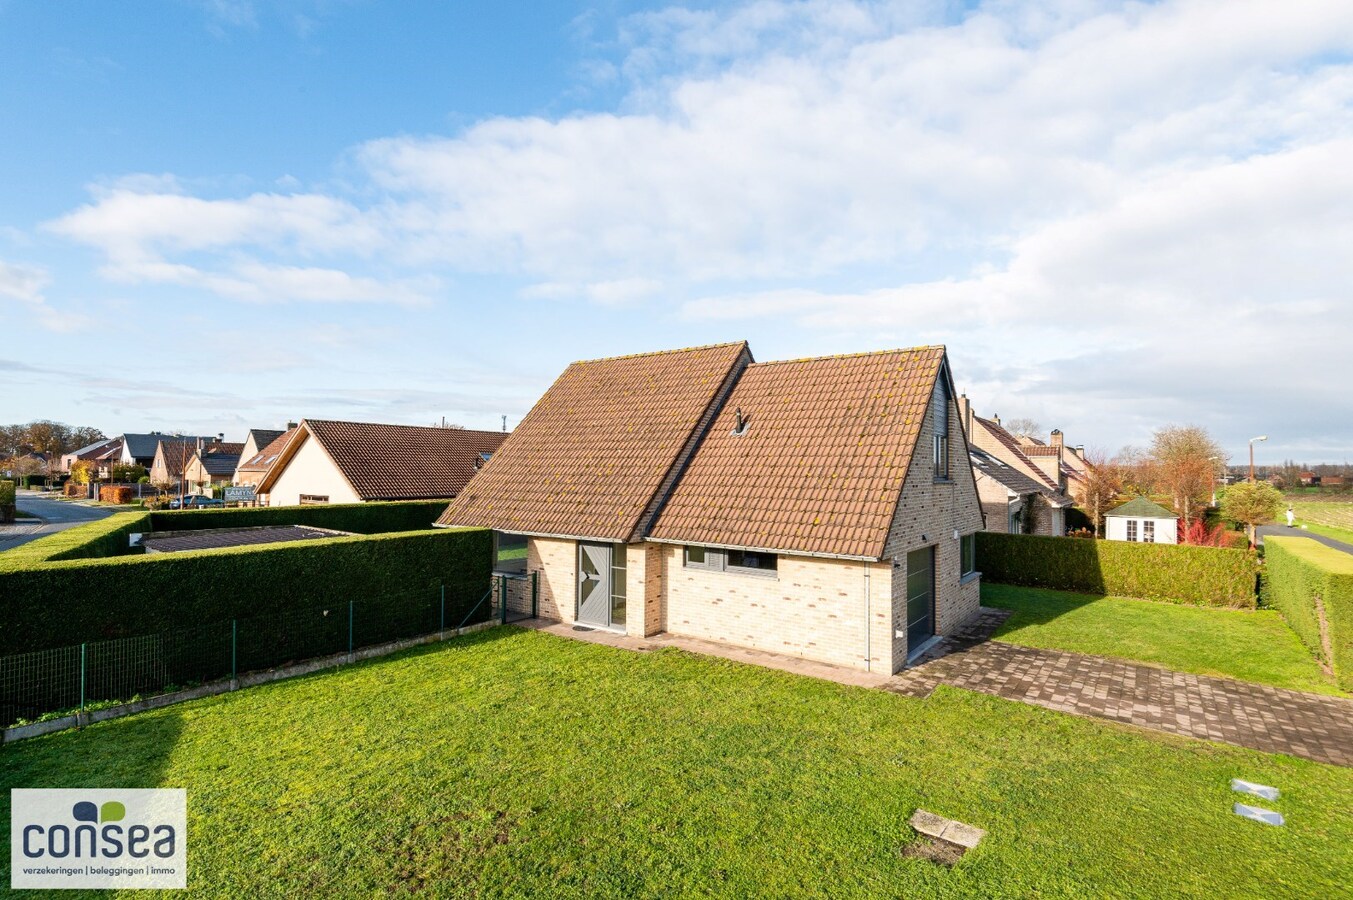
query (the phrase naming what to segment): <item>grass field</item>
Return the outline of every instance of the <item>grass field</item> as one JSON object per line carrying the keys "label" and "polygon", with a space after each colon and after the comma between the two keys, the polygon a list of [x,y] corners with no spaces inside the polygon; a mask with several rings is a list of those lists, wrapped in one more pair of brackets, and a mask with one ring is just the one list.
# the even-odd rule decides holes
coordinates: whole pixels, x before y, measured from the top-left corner
{"label": "grass field", "polygon": [[[1288,500],[1297,517],[1297,526],[1305,525],[1310,531],[1353,544],[1353,500],[1343,501],[1324,501]],[[1285,518],[1280,518],[1280,522],[1285,522]]]}
{"label": "grass field", "polygon": [[[632,653],[508,627],[381,660],[17,744],[0,750],[0,787],[181,786],[188,788],[190,890],[204,897],[351,897],[426,892],[434,896],[599,897],[689,896],[860,897],[1332,897],[1345,890],[1353,858],[1353,770],[1095,722],[943,686],[923,701],[672,651]],[[985,841],[950,870],[899,852],[914,836],[906,821],[918,806],[989,830]],[[1288,827],[1274,829],[1231,814],[1233,776],[1278,786]]]}
{"label": "grass field", "polygon": [[1298,690],[1345,696],[1324,672],[1277,611],[1206,608],[993,584],[982,584],[982,605],[1010,609],[1015,611],[994,636],[999,640],[1022,645],[1128,659],[1179,671],[1232,678]]}

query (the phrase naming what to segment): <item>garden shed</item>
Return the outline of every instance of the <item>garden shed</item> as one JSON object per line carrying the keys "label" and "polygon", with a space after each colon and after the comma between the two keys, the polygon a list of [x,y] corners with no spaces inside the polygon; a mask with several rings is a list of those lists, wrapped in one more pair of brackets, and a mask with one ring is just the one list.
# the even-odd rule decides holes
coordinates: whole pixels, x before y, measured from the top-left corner
{"label": "garden shed", "polygon": [[1143,497],[1138,497],[1105,514],[1105,535],[1107,539],[1134,542],[1168,544],[1178,544],[1178,518],[1175,513]]}

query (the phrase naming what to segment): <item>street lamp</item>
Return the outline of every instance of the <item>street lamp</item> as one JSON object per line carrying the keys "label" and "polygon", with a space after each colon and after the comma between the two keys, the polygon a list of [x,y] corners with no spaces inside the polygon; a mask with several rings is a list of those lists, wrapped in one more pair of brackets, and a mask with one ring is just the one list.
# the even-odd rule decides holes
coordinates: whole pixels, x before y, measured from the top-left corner
{"label": "street lamp", "polygon": [[1256,441],[1266,441],[1269,437],[1266,435],[1251,438],[1249,441],[1249,453],[1250,457],[1249,470],[1249,482],[1254,483],[1254,448],[1253,446]]}
{"label": "street lamp", "polygon": [[[1215,466],[1210,466],[1211,498],[1211,506],[1217,507],[1217,496],[1215,486]],[[1222,459],[1220,456],[1212,456],[1208,458],[1209,463]]]}

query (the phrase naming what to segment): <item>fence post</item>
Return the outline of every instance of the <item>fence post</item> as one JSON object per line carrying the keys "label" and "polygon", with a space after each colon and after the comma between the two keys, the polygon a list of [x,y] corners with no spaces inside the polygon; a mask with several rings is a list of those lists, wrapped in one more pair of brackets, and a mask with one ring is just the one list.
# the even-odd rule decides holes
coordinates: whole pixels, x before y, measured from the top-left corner
{"label": "fence post", "polygon": [[440,607],[439,630],[439,640],[444,640],[445,622],[445,586],[443,582],[440,587]]}
{"label": "fence post", "polygon": [[80,644],[80,711],[83,715],[86,705],[86,643]]}
{"label": "fence post", "polygon": [[232,619],[231,669],[231,690],[237,689],[237,619]]}
{"label": "fence post", "polygon": [[354,601],[349,600],[349,618],[348,651],[349,663],[352,659],[354,641],[353,629],[354,615]]}
{"label": "fence post", "polygon": [[507,580],[506,576],[498,576],[499,580],[500,612],[500,618],[501,624],[507,624]]}
{"label": "fence post", "polygon": [[532,618],[538,618],[538,570],[532,570],[531,575],[532,589]]}

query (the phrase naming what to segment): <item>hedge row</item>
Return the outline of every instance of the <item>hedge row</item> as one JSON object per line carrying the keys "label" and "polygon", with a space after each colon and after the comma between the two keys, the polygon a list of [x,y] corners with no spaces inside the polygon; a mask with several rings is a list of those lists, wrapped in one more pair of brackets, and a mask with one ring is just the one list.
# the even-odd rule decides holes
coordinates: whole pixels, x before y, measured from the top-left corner
{"label": "hedge row", "polygon": [[445,584],[448,611],[466,609],[488,590],[492,563],[492,533],[482,529],[451,529],[371,536],[356,536],[231,549],[40,563],[0,573],[0,655],[143,634],[352,600],[368,601],[417,590],[430,592]]}
{"label": "hedge row", "polygon": [[0,481],[0,522],[13,522],[15,515],[15,486],[13,481]]}
{"label": "hedge row", "polygon": [[1115,541],[978,532],[977,539],[977,564],[985,581],[1200,605],[1255,608],[1258,559],[1248,551],[1186,545],[1147,544]]}
{"label": "hedge row", "polygon": [[[1340,686],[1353,691],[1353,556],[1308,538],[1271,536],[1265,538],[1266,604],[1279,609],[1291,627],[1314,654],[1333,669]],[[1321,609],[1324,614],[1324,637],[1322,641]]]}
{"label": "hedge row", "polygon": [[175,511],[158,511],[152,514],[151,526],[154,531],[190,530],[273,525],[304,525],[363,534],[375,534],[428,529],[447,507],[446,500],[432,500],[299,506],[217,508]]}
{"label": "hedge row", "polygon": [[129,551],[129,534],[149,531],[150,516],[149,512],[125,512],[58,532],[14,548],[0,555],[0,571],[26,568],[40,563],[67,560],[100,558],[126,555]]}

